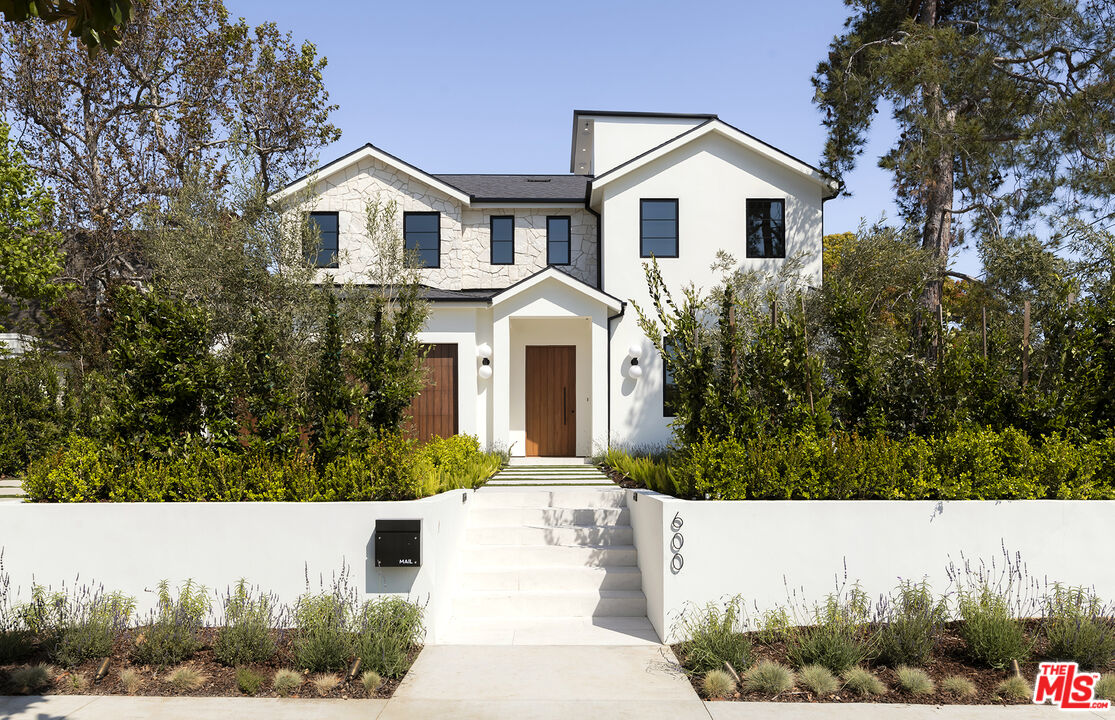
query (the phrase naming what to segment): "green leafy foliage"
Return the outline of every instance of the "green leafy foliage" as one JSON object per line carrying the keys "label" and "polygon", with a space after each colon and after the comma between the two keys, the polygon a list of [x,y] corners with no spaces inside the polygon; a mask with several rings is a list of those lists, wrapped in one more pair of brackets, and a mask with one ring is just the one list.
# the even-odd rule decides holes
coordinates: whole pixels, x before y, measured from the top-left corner
{"label": "green leafy foliage", "polygon": [[20,473],[32,458],[39,456],[56,448],[75,425],[72,409],[66,401],[68,397],[60,368],[46,353],[33,352],[18,358],[0,357],[0,423],[6,430],[0,437],[0,476]]}

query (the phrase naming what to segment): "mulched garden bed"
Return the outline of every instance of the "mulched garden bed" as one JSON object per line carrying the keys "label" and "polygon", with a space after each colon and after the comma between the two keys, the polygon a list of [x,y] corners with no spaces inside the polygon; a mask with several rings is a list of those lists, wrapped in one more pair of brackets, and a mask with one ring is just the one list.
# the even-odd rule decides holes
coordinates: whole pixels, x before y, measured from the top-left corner
{"label": "mulched garden bed", "polygon": [[[202,632],[204,647],[183,663],[201,671],[208,679],[195,690],[183,692],[170,685],[165,678],[178,666],[160,667],[133,664],[129,657],[132,641],[128,639],[117,641],[105,675],[99,682],[93,682],[103,660],[89,660],[74,668],[61,668],[51,664],[45,652],[37,651],[20,663],[0,665],[0,695],[8,691],[8,677],[18,668],[41,663],[52,665],[53,685],[38,694],[128,695],[119,677],[121,670],[130,668],[140,673],[142,685],[133,695],[148,696],[242,697],[246,695],[237,687],[236,669],[217,662],[210,647],[217,629],[207,629]],[[374,694],[368,695],[360,681],[362,667],[352,680],[347,680],[348,668],[336,673],[342,680],[330,693],[320,694],[311,679],[318,674],[299,670],[305,681],[299,690],[285,697],[349,699],[354,698],[390,698],[403,678],[383,678],[383,683]],[[243,665],[262,675],[263,681],[259,691],[251,697],[281,697],[272,687],[272,679],[277,669],[295,669],[289,645],[281,633],[275,632],[279,650],[269,662]],[[83,690],[71,681],[76,676],[84,676],[87,682]],[[409,652],[409,668],[421,650],[420,646]]]}
{"label": "mulched garden bed", "polygon": [[[787,692],[772,696],[767,694],[740,690],[724,701],[742,701],[826,703],[887,703],[941,705],[1027,705],[1030,701],[994,698],[997,686],[1013,674],[1013,670],[997,670],[973,666],[966,654],[964,642],[958,634],[956,623],[946,625],[939,636],[939,641],[926,666],[922,668],[931,676],[939,689],[933,694],[916,695],[900,689],[895,669],[879,666],[868,666],[887,687],[888,691],[880,695],[860,695],[843,689],[831,695],[819,696],[798,686]],[[762,643],[754,641],[752,649],[754,661],[768,660],[791,666],[787,658],[787,649],[784,642]],[[972,682],[977,690],[976,694],[962,697],[939,690],[943,679],[954,675],[963,676]],[[1038,670],[1038,661],[1019,664],[1021,673],[1031,686]],[[689,677],[694,689],[703,696],[702,675],[691,673]],[[680,662],[685,666],[685,643],[671,646]]]}

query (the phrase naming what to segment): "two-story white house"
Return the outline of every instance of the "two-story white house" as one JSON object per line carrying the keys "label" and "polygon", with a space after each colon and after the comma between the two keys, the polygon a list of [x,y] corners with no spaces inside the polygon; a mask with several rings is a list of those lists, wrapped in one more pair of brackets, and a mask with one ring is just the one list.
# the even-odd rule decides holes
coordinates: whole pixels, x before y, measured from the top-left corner
{"label": "two-story white house", "polygon": [[418,435],[470,433],[483,443],[507,446],[513,456],[585,456],[610,443],[664,445],[670,440],[672,415],[667,377],[660,357],[640,329],[631,302],[650,307],[642,264],[654,255],[670,288],[713,285],[710,268],[721,248],[749,266],[776,264],[793,255],[804,256],[806,271],[820,281],[824,202],[836,194],[836,185],[818,169],[710,115],[574,111],[569,175],[430,174],[368,143],[275,193],[274,202],[297,197],[321,232],[320,274],[358,283],[367,264],[365,204],[374,197],[397,200],[399,232],[421,263],[420,273],[433,309],[422,339],[432,345],[429,360],[431,384],[413,404]]}

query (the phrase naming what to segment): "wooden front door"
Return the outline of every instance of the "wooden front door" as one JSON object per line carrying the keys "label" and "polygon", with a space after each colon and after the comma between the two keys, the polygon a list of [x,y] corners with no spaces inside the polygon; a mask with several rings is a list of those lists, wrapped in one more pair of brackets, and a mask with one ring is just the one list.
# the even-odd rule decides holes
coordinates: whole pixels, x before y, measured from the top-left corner
{"label": "wooden front door", "polygon": [[526,346],[525,380],[526,448],[524,453],[528,456],[551,456],[568,457],[576,454],[576,391],[575,386],[576,346]]}
{"label": "wooden front door", "polygon": [[410,420],[407,426],[407,434],[421,442],[427,442],[432,436],[449,437],[458,434],[457,366],[458,358],[458,348],[456,344],[432,344],[424,361],[427,373],[425,387],[412,401],[409,412]]}

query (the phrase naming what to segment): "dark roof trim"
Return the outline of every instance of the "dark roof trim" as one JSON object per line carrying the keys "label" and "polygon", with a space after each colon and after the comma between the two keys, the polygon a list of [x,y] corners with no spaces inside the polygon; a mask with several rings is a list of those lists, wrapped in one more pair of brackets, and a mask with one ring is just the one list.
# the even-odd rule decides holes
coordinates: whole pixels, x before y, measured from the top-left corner
{"label": "dark roof trim", "polygon": [[471,201],[477,203],[485,203],[490,204],[494,203],[517,204],[549,205],[556,204],[568,204],[581,205],[584,201],[584,197],[559,198],[512,198],[471,196]]}
{"label": "dark roof trim", "polygon": [[616,111],[574,110],[574,118],[587,115],[593,116],[616,117],[666,118],[695,119],[713,119],[719,117],[715,114],[699,113],[674,113],[630,111],[632,112]]}

